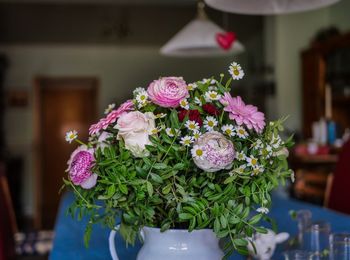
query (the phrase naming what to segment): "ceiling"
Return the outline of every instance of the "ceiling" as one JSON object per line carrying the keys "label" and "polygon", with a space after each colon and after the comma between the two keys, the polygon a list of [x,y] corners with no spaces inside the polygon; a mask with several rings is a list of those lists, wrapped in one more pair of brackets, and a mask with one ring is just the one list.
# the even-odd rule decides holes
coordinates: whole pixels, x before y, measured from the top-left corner
{"label": "ceiling", "polygon": [[198,0],[0,0],[0,3],[10,3],[33,4],[104,4],[129,5],[193,5]]}

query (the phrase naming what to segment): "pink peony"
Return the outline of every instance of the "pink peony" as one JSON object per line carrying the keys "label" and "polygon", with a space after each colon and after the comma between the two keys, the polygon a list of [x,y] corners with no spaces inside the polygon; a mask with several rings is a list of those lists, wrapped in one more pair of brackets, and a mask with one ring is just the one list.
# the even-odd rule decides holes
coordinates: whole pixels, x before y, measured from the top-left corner
{"label": "pink peony", "polygon": [[99,119],[101,120],[97,123],[90,126],[89,130],[89,134],[92,135],[99,133],[102,129],[105,130],[106,130],[108,126],[116,122],[116,121],[122,114],[126,112],[134,109],[134,105],[132,101],[133,100],[128,100],[125,102],[116,110],[111,111],[105,118]]}
{"label": "pink peony", "polygon": [[232,167],[232,163],[235,157],[235,151],[233,143],[229,140],[222,134],[216,131],[212,131],[203,134],[195,141],[194,145],[201,148],[205,153],[205,157],[200,159],[198,158],[193,158],[195,164],[201,169],[207,172],[215,172],[224,169],[229,169]]}
{"label": "pink peony", "polygon": [[85,189],[90,189],[96,185],[97,178],[97,174],[92,173],[91,168],[93,167],[95,159],[94,156],[94,150],[90,149],[83,145],[75,150],[71,155],[71,156],[68,162],[67,161],[68,167],[67,171],[71,180],[75,185],[79,185]]}
{"label": "pink peony", "polygon": [[182,77],[164,77],[157,80],[154,80],[149,86],[147,90],[150,100],[154,103],[162,107],[169,107],[173,108],[178,107],[181,100],[185,98],[189,95],[186,82],[184,81]]}
{"label": "pink peony", "polygon": [[256,106],[250,105],[245,105],[240,96],[233,98],[227,91],[224,96],[219,101],[225,106],[224,110],[229,112],[229,116],[231,120],[235,120],[238,125],[244,124],[248,129],[254,128],[255,132],[261,133],[265,125],[265,118],[263,113],[258,111]]}

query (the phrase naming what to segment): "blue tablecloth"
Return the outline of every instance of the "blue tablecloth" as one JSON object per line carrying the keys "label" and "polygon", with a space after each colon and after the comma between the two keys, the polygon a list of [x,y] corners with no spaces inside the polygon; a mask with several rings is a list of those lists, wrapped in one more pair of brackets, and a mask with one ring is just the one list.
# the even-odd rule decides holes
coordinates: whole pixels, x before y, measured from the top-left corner
{"label": "blue tablecloth", "polygon": [[[66,209],[72,202],[74,198],[73,193],[68,193],[63,196],[56,222],[55,231],[56,232],[52,251],[50,257],[51,260],[77,260],[81,259],[88,260],[111,259],[109,252],[108,243],[109,230],[98,225],[94,226],[89,247],[85,248],[83,240],[83,236],[87,221],[86,218],[79,222],[66,215]],[[342,214],[313,205],[301,202],[291,199],[275,195],[273,198],[273,205],[269,215],[276,220],[279,232],[289,232],[291,236],[295,236],[297,232],[297,223],[291,219],[288,213],[291,210],[308,209],[312,211],[313,216],[313,220],[325,220],[331,223],[332,232],[338,232],[345,231],[350,232],[350,216]],[[126,248],[124,242],[118,234],[116,240],[118,255],[121,260],[134,260],[141,245],[139,243],[132,247]],[[244,257],[234,253],[230,258],[230,260],[246,259]],[[277,260],[282,258],[278,253],[272,258]]]}

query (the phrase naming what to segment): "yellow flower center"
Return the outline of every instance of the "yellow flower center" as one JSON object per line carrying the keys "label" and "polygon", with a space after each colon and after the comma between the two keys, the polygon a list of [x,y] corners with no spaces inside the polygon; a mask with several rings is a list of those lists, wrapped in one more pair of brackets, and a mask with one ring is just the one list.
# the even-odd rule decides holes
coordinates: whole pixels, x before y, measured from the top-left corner
{"label": "yellow flower center", "polygon": [[256,165],[257,164],[257,160],[253,158],[251,161],[252,166],[253,165]]}
{"label": "yellow flower center", "polygon": [[189,145],[190,144],[190,140],[186,140],[185,139],[184,144]]}
{"label": "yellow flower center", "polygon": [[195,129],[195,125],[194,124],[190,124],[189,127],[191,129]]}
{"label": "yellow flower center", "polygon": [[208,126],[213,127],[214,126],[214,122],[213,121],[209,121],[208,124]]}
{"label": "yellow flower center", "polygon": [[239,129],[239,133],[242,135],[246,134],[244,133],[246,132],[242,129]]}
{"label": "yellow flower center", "polygon": [[237,67],[233,67],[233,74],[237,76],[239,75],[239,71]]}
{"label": "yellow flower center", "polygon": [[225,131],[227,135],[231,135],[232,132],[231,129],[226,129]]}
{"label": "yellow flower center", "polygon": [[203,155],[203,151],[199,149],[197,150],[196,151],[196,155],[198,156],[202,156]]}
{"label": "yellow flower center", "polygon": [[141,95],[140,98],[141,100],[145,100],[146,98],[146,96],[145,95]]}
{"label": "yellow flower center", "polygon": [[215,93],[211,93],[210,95],[210,99],[211,98],[213,99],[217,97],[217,94]]}

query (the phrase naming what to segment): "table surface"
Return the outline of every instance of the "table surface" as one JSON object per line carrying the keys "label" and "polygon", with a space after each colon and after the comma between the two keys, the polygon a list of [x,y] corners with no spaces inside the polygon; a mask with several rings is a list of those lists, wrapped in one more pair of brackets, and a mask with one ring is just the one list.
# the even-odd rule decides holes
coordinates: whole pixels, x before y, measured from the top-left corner
{"label": "table surface", "polygon": [[[67,207],[71,204],[75,196],[71,193],[66,193],[62,199],[59,211],[57,216],[55,228],[55,237],[53,245],[53,249],[50,256],[50,260],[74,260],[82,259],[87,260],[111,259],[108,246],[108,238],[110,230],[99,225],[95,225],[92,232],[89,248],[85,248],[83,240],[83,236],[87,221],[87,219],[77,221],[66,214]],[[276,220],[279,232],[288,232],[291,236],[295,236],[297,232],[297,223],[290,218],[289,214],[289,210],[309,209],[313,215],[313,220],[324,220],[331,223],[332,232],[350,232],[350,216],[339,213],[310,204],[305,203],[295,200],[280,196],[273,195],[273,204],[271,209],[269,215]],[[131,260],[135,259],[138,251],[141,246],[139,242],[133,247],[126,248],[122,239],[117,233],[116,240],[116,246],[120,260]],[[230,257],[231,260],[245,259],[245,257],[235,254]],[[276,253],[273,258],[275,260],[281,259],[281,255]],[[277,251],[282,251],[279,247]]]}

